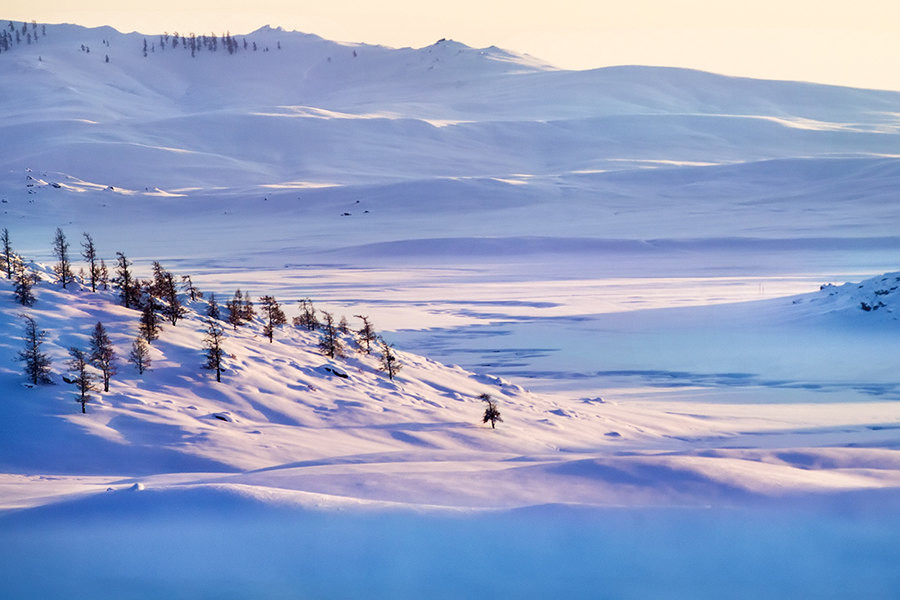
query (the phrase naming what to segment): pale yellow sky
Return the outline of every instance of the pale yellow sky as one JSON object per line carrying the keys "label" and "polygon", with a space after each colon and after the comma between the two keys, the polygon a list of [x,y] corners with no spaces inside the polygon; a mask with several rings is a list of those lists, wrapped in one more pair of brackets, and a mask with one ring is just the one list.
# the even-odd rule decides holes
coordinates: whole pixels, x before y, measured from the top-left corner
{"label": "pale yellow sky", "polygon": [[266,24],[313,33],[332,40],[420,47],[446,37],[477,47],[495,45],[535,56],[560,67],[580,69],[625,64],[642,64],[696,68],[726,74],[900,90],[900,0],[883,0],[563,0],[536,2],[529,0],[454,0],[450,2],[399,0],[148,0],[138,3],[133,0],[6,0],[0,18],[44,22],[70,22],[90,26],[108,24],[120,30],[153,33],[164,31],[245,33]]}

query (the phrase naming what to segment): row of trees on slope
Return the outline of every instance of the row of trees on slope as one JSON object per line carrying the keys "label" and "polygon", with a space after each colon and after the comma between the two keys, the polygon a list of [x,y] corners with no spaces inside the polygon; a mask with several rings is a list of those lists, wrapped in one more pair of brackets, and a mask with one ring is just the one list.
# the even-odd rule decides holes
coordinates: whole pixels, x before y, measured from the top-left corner
{"label": "row of trees on slope", "polygon": [[34,20],[30,24],[23,22],[20,27],[12,21],[8,21],[7,25],[0,30],[0,53],[11,51],[14,47],[23,44],[30,45],[38,42],[39,38],[46,36],[46,25],[41,25],[39,34],[38,30],[38,25]]}
{"label": "row of trees on slope", "polygon": [[[51,244],[56,261],[52,268],[55,280],[64,289],[89,289],[93,292],[113,290],[124,307],[139,312],[137,327],[138,334],[133,341],[127,359],[142,374],[151,367],[150,345],[159,338],[163,321],[174,326],[190,312],[186,302],[195,307],[202,301],[205,327],[202,350],[206,360],[204,367],[215,373],[216,381],[220,382],[228,355],[224,349],[226,322],[235,331],[256,321],[263,335],[271,344],[278,329],[287,324],[286,315],[276,299],[269,295],[261,296],[256,306],[248,293],[238,290],[221,308],[213,292],[206,299],[188,275],[177,278],[157,261],[152,264],[152,278],[144,280],[135,275],[132,263],[124,253],[117,252],[113,276],[98,253],[92,237],[84,232],[81,255],[84,265],[76,276],[65,232],[58,228]],[[315,308],[309,298],[300,301],[300,312],[292,321],[293,327],[319,333],[318,349],[332,359],[345,357],[351,342],[359,352],[369,355],[378,347],[382,371],[392,380],[400,370],[401,364],[391,345],[378,335],[367,315],[356,315],[363,325],[357,330],[352,330],[344,316],[337,321],[332,313]],[[118,371],[118,356],[102,323],[98,322],[93,331],[88,349],[73,347],[69,349],[68,371],[72,375],[63,379],[76,386],[78,398],[84,411],[90,392],[96,390],[98,381],[102,381],[104,391],[109,392],[109,381]],[[13,298],[24,307],[33,306],[37,299],[32,288],[42,279],[12,247],[8,230],[4,228],[0,233],[0,271],[14,281]],[[51,360],[41,347],[47,335],[28,314],[23,314],[25,347],[18,353],[26,374],[33,385],[50,382]]]}
{"label": "row of trees on slope", "polygon": [[[245,38],[239,39],[227,32],[218,37],[214,32],[210,35],[195,35],[193,32],[187,35],[179,35],[178,31],[171,35],[166,32],[158,37],[157,41],[151,41],[145,37],[143,41],[143,56],[147,57],[149,53],[155,53],[157,48],[162,52],[168,48],[175,49],[189,50],[194,58],[198,52],[217,52],[220,47],[229,54],[235,54],[241,50],[257,52],[260,48],[255,41]],[[264,46],[261,51],[268,52],[270,47]],[[276,46],[279,51],[281,47],[280,40]]]}

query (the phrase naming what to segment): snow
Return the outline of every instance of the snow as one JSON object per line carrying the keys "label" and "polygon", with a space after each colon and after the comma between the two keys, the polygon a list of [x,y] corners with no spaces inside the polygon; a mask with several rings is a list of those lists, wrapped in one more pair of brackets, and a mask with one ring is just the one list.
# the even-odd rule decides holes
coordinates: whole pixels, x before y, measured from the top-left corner
{"label": "snow", "polygon": [[[0,227],[9,228],[12,246],[43,274],[30,314],[47,334],[56,385],[28,387],[17,361],[23,308],[13,303],[11,282],[0,279],[0,533],[5,596],[88,597],[357,597],[362,588],[371,597],[845,597],[890,598],[897,590],[900,399],[898,298],[900,93],[732,78],[684,70],[632,66],[572,73],[497,48],[473,49],[448,40],[420,50],[341,44],[268,27],[245,37],[270,51],[209,54],[170,48],[142,57],[143,35],[51,24],[38,43],[0,54],[0,201]],[[63,290],[51,280],[51,239],[56,226],[66,231],[76,259],[81,232],[90,232],[110,268],[116,251],[126,252],[142,279],[155,259],[223,302],[237,289],[275,296],[292,317],[302,297],[339,316],[367,315],[396,348],[403,368],[393,382],[380,371],[377,353],[332,360],[318,352],[316,335],[285,325],[265,340],[260,322],[226,333],[223,383],[202,368],[203,301],[151,346],[152,368],[142,376],[122,360],[108,394],[95,394],[84,416],[61,375],[70,345],[86,346],[93,325],[102,320],[121,358],[137,333],[138,312],[120,307],[113,291]],[[481,422],[483,392],[495,397],[503,416],[495,431]]]}

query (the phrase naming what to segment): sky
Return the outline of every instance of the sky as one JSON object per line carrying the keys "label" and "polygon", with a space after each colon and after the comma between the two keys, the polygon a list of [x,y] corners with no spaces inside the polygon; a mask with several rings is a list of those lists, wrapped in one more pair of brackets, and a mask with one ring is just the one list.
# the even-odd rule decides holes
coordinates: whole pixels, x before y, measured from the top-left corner
{"label": "sky", "polygon": [[68,22],[89,26],[109,25],[126,32],[158,33],[163,31],[247,33],[265,24],[311,33],[336,41],[372,43],[395,47],[423,47],[445,37],[476,47],[497,46],[531,55],[562,68],[583,69],[626,64],[689,67],[730,75],[809,81],[863,87],[900,90],[900,3],[895,0],[555,0],[455,0],[451,3],[422,0],[157,0],[141,3],[117,0],[5,0],[0,18],[48,23]]}

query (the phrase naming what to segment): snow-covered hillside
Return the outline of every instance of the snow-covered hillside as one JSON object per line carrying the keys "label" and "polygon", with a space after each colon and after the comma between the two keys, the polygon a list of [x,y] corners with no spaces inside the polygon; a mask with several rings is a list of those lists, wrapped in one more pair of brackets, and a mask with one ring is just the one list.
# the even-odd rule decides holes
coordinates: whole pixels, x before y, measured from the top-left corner
{"label": "snow-covered hillside", "polygon": [[[448,507],[525,506],[550,502],[602,505],[620,504],[743,503],[750,499],[900,485],[893,441],[896,401],[862,400],[815,414],[806,402],[767,410],[763,420],[752,406],[707,407],[702,417],[688,409],[586,399],[573,403],[535,395],[499,377],[479,375],[398,351],[403,369],[393,381],[382,371],[376,350],[370,356],[354,350],[353,336],[347,336],[348,357],[328,360],[318,346],[319,334],[289,326],[278,327],[272,343],[262,334],[260,321],[227,332],[223,345],[226,355],[223,382],[204,369],[205,301],[196,301],[177,326],[166,325],[151,351],[152,368],[141,375],[125,361],[140,323],[140,311],[122,307],[115,291],[64,290],[47,280],[37,284],[35,306],[24,308],[12,302],[12,283],[3,279],[3,330],[9,332],[2,347],[3,392],[9,417],[2,422],[1,454],[5,509],[41,504],[48,494],[94,493],[113,482],[126,485],[245,487],[298,502],[365,501]],[[86,415],[76,405],[77,388],[65,382],[69,347],[85,348],[96,322],[103,322],[118,353],[119,370],[107,393],[94,392]],[[32,385],[12,366],[25,343],[21,314],[30,315],[47,334],[44,351],[54,363],[52,385]],[[481,423],[484,393],[490,394],[502,409],[503,423],[497,431]],[[752,436],[768,436],[773,450],[734,451]],[[55,483],[36,484],[28,474],[53,472]],[[864,450],[827,449],[835,438]],[[803,450],[782,450],[797,443],[804,436]],[[823,465],[809,472],[809,460]],[[691,485],[678,485],[688,475]]]}

